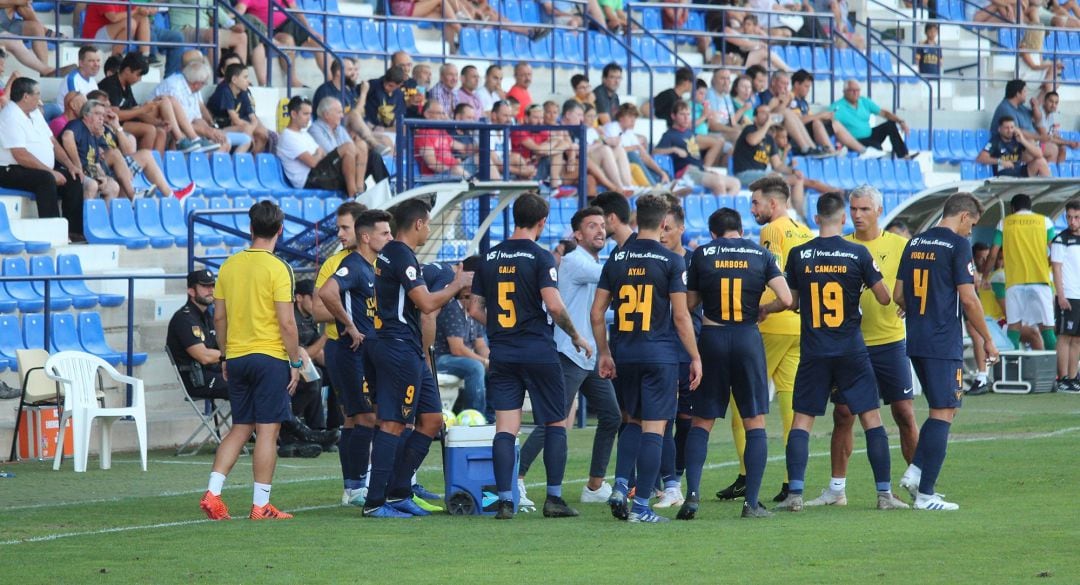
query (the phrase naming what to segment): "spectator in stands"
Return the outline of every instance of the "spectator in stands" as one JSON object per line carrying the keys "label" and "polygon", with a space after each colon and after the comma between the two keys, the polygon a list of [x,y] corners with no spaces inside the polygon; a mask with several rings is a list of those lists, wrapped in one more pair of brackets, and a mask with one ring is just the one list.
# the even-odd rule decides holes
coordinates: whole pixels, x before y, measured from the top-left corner
{"label": "spectator in stands", "polygon": [[731,88],[732,74],[728,69],[718,68],[713,73],[710,85],[706,93],[705,100],[709,103],[710,117],[708,121],[709,131],[722,134],[727,142],[732,143],[736,140],[741,129],[741,124],[735,115],[736,109],[731,96]]}
{"label": "spectator in stands", "polygon": [[927,23],[924,28],[925,37],[922,43],[916,48],[915,55],[915,60],[920,74],[931,77],[938,77],[941,75],[942,57],[942,51],[939,42],[939,26],[934,23]]}
{"label": "spectator in stands", "polygon": [[583,105],[587,104],[595,106],[595,96],[593,93],[592,88],[587,75],[581,74],[575,74],[570,81],[573,92],[572,99]]}
{"label": "spectator in stands", "polygon": [[[864,37],[851,28],[849,20],[850,9],[847,0],[813,0],[813,10],[817,12],[831,12],[833,16],[832,22],[835,26],[835,33],[843,37],[853,46],[860,51],[865,51],[866,42]],[[826,38],[831,37],[833,31],[828,20],[821,20]],[[846,47],[838,42],[837,47],[844,48]]]}
{"label": "spectator in stands", "polygon": [[[617,140],[612,139],[619,154],[615,154],[614,149],[601,139],[596,129],[585,124],[584,109],[581,104],[573,99],[564,102],[561,119],[563,125],[571,127],[585,126],[585,142],[587,157],[586,165],[588,186],[595,184],[595,188],[590,188],[588,192],[613,191],[629,194],[634,191],[634,186],[625,152],[618,144]],[[576,145],[566,150],[566,164],[563,177],[566,182],[576,182],[578,178],[580,149]],[[577,143],[577,137],[573,136],[572,140]]]}
{"label": "spectator in stands", "polygon": [[790,75],[785,72],[777,72],[772,75],[768,88],[759,94],[759,107],[764,106],[773,112],[782,117],[782,123],[800,154],[806,156],[821,156],[838,154],[833,147],[832,143],[827,134],[822,142],[816,145],[802,119],[801,112],[797,107],[793,107],[794,96],[790,89]]}
{"label": "spectator in stands", "polygon": [[[64,36],[44,26],[38,18],[32,3],[18,0],[2,0],[0,4],[0,34],[7,34],[26,37],[49,37],[56,38]],[[48,63],[48,47],[45,41],[37,40],[31,42],[32,52],[39,61]]]}
{"label": "spectator in stands", "polygon": [[[333,191],[344,191],[351,198],[363,190],[366,156],[361,157],[352,141],[347,141],[330,151],[322,149],[307,129],[312,117],[312,103],[306,98],[295,96],[289,101],[289,124],[280,136],[276,151],[287,177],[293,186],[306,189],[319,189]],[[331,107],[333,100],[326,99],[327,107]],[[340,101],[335,105],[340,109]]]}
{"label": "spectator in stands", "polygon": [[[653,185],[660,183],[668,183],[671,179],[667,174],[653,159],[645,146],[645,141],[634,130],[638,116],[638,109],[632,104],[622,104],[617,110],[613,121],[603,126],[600,131],[607,137],[618,137],[619,143],[626,152],[628,160],[631,165],[631,173],[636,176],[634,183],[640,186]],[[635,167],[640,171],[642,180],[638,180],[634,171]]]}
{"label": "spectator in stands", "polygon": [[[20,63],[35,71],[42,76],[58,77],[66,75],[74,66],[69,66],[54,70],[47,62],[40,59],[29,49],[24,45],[22,40],[10,37],[7,33],[0,32],[0,61],[4,60],[9,52]],[[0,74],[4,73],[0,67]]]}
{"label": "spectator in stands", "polygon": [[234,147],[233,152],[262,152],[266,147],[269,137],[269,132],[255,114],[253,99],[250,90],[250,81],[247,67],[240,64],[233,64],[227,68],[221,82],[207,101],[206,106],[216,126],[228,134],[230,143],[236,142],[234,134],[243,134],[249,138],[248,142]]}
{"label": "spectator in stands", "polygon": [[[537,168],[517,151],[511,149],[508,154],[509,175],[519,179],[533,179],[537,173]],[[504,167],[504,147],[506,133],[501,130],[497,131],[493,130],[490,137],[490,142],[492,153],[491,158],[492,164],[500,170],[500,176],[506,175]],[[491,107],[491,124],[509,125],[514,122],[508,101],[499,100]]]}
{"label": "spectator in stands", "polygon": [[163,153],[170,135],[176,142],[176,148],[184,152],[216,150],[218,145],[200,138],[193,129],[182,107],[172,97],[158,97],[140,106],[135,100],[132,88],[149,71],[149,65],[145,57],[136,51],[125,56],[117,74],[103,79],[98,87],[109,96],[109,101],[117,111],[125,130],[135,136],[141,148],[151,148]]}
{"label": "spectator in stands", "polygon": [[[887,137],[892,145],[893,156],[900,158],[910,158],[916,154],[909,151],[903,137],[908,134],[909,129],[905,121],[891,112],[882,108],[868,98],[860,96],[861,88],[856,80],[848,80],[844,86],[844,97],[831,105],[830,109],[834,114],[834,120],[843,125],[857,141],[866,146],[880,149]],[[869,123],[871,114],[885,118],[886,122],[872,128]]]}
{"label": "spectator in stands", "polygon": [[493,64],[486,69],[485,76],[484,85],[475,91],[481,103],[479,111],[486,115],[492,112],[492,108],[495,103],[506,99],[506,93],[502,88],[502,82],[503,74],[501,66]]}
{"label": "spectator in stands", "polygon": [[[166,56],[165,75],[170,75],[179,71],[182,66],[181,60],[184,49],[182,45],[184,41],[183,35],[175,31],[154,26],[153,18],[157,11],[157,7],[134,6],[128,7],[128,0],[122,0],[114,4],[88,4],[82,30],[82,38],[119,41],[132,40],[141,42],[138,51],[152,63],[157,61],[151,54],[153,43],[177,43],[162,49]],[[118,43],[113,46],[112,52],[119,55],[124,49],[123,43]]]}
{"label": "spectator in stands", "polygon": [[406,107],[402,89],[407,79],[405,72],[400,66],[391,66],[384,76],[369,81],[369,89],[364,108],[364,120],[374,128],[377,134],[392,134],[404,116]]}
{"label": "spectator in stands", "polygon": [[[731,148],[726,142],[722,134],[710,132],[709,124],[712,114],[707,98],[708,85],[702,80],[698,79],[696,83],[695,93],[691,101],[692,125],[697,136],[700,147],[710,153],[716,152],[717,160],[703,160],[705,166],[715,166],[720,157],[726,152],[730,152]],[[720,148],[714,148],[718,143]]]}
{"label": "spectator in stands", "polygon": [[750,67],[754,65],[765,63],[773,68],[790,72],[790,68],[782,58],[768,47],[766,43],[758,38],[750,37],[768,37],[767,32],[758,23],[757,16],[750,14],[745,15],[741,23],[741,27],[731,26],[733,19],[732,12],[728,12],[729,25],[724,28],[724,35],[717,38],[718,47],[726,54],[726,63],[730,65]]}
{"label": "spectator in stands", "polygon": [[506,94],[507,97],[513,97],[519,104],[519,110],[516,118],[519,122],[524,122],[526,113],[532,104],[533,100],[529,91],[532,81],[532,66],[525,62],[519,62],[514,69],[514,75],[515,83]]}
{"label": "spectator in stands", "polygon": [[1019,77],[1025,81],[1030,82],[1040,83],[1040,97],[1044,93],[1053,89],[1054,82],[1064,69],[1064,62],[1057,60],[1043,60],[1042,54],[1044,49],[1045,35],[1045,30],[1031,28],[1025,31],[1018,48],[1019,58]]}
{"label": "spectator in stands", "polygon": [[464,383],[458,402],[462,409],[474,409],[480,412],[486,412],[486,392],[485,377],[488,366],[489,349],[487,345],[484,326],[471,317],[468,310],[471,300],[471,290],[463,289],[456,298],[443,307],[437,318],[435,349],[435,364],[438,371],[459,377]]}
{"label": "spectator in stands", "polygon": [[210,67],[205,61],[201,52],[192,49],[184,54],[184,65],[182,71],[166,77],[154,90],[151,95],[155,98],[170,98],[173,102],[173,107],[178,117],[180,110],[189,122],[193,131],[205,143],[212,143],[225,153],[232,147],[250,145],[251,138],[242,132],[229,135],[215,127],[212,116],[203,101],[201,91],[210,82],[212,75]]}
{"label": "spectator in stands", "polygon": [[55,137],[59,138],[61,133],[66,125],[73,120],[79,119],[82,107],[86,103],[87,99],[83,94],[76,91],[70,91],[63,98],[64,108],[62,113],[49,121],[49,127]]}
{"label": "spectator in stands", "polygon": [[979,0],[964,5],[966,17],[968,21],[1014,24],[1018,22],[1016,9],[1017,3],[1010,0]]}
{"label": "spectator in stands", "polygon": [[[323,100],[328,102],[325,107],[321,101],[316,110],[317,118],[308,130],[319,146],[326,152],[332,152],[347,143],[355,145],[357,165],[356,173],[365,180],[369,176],[376,182],[381,181],[389,176],[381,155],[369,148],[366,142],[358,137],[353,138],[345,129],[343,108],[339,100],[333,97],[328,97]],[[357,187],[361,193],[364,189],[364,182],[362,179]]]}
{"label": "spectator in stands", "polygon": [[[997,135],[1001,118],[1007,116],[1013,119],[1018,130],[1029,141],[1038,142],[1040,137],[1035,125],[1035,117],[1036,113],[1034,106],[1038,102],[1033,98],[1029,106],[1025,80],[1017,79],[1006,83],[1005,98],[997,105],[991,122],[990,129],[991,139]],[[1041,143],[1042,151],[1047,161],[1057,160],[1059,153],[1058,145],[1052,142]]]}
{"label": "spectator in stands", "polygon": [[102,63],[102,54],[94,45],[85,45],[79,48],[78,57],[78,68],[67,75],[57,91],[57,105],[63,108],[68,93],[75,92],[83,95],[98,88],[96,78],[100,71]]}
{"label": "spectator in stands", "polygon": [[[554,136],[548,130],[537,130],[518,130],[511,132],[512,150],[537,169],[535,179],[540,180],[548,179],[550,188],[557,191],[562,185],[564,169],[564,152],[574,146],[560,136]],[[543,124],[543,108],[538,104],[533,104],[526,109],[526,124],[536,126]]]}
{"label": "spectator in stands", "polygon": [[1058,146],[1057,158],[1051,162],[1061,163],[1066,161],[1068,150],[1080,148],[1080,143],[1062,138],[1060,133],[1061,125],[1058,119],[1058,109],[1060,101],[1060,95],[1055,91],[1045,93],[1041,102],[1035,100],[1032,104],[1034,109],[1041,110],[1037,116],[1039,120],[1037,125],[1040,141],[1045,144],[1053,144]]}
{"label": "spectator in stands", "polygon": [[752,123],[754,118],[754,109],[756,105],[756,96],[754,92],[751,78],[746,75],[740,75],[735,81],[730,94],[736,110],[734,114],[735,125],[741,134],[742,128]]}
{"label": "spectator in stands", "polygon": [[457,88],[459,79],[459,75],[457,67],[451,63],[444,63],[439,70],[439,82],[434,85],[428,92],[428,102],[437,101],[442,105],[442,109],[444,113],[453,111],[457,104]]}
{"label": "spectator in stands", "polygon": [[518,123],[517,119],[519,114],[521,110],[520,104],[514,97],[507,95],[504,101],[506,102],[510,109],[512,117],[512,124]]}
{"label": "spectator in stands", "polygon": [[41,102],[39,85],[36,80],[20,77],[12,84],[8,103],[0,113],[0,183],[0,187],[29,191],[34,194],[38,215],[42,218],[60,217],[62,207],[64,217],[68,220],[69,238],[74,242],[86,241],[82,234],[82,175],[69,170],[77,167],[50,132],[40,109]]}
{"label": "spectator in stands", "polygon": [[[439,128],[422,128],[416,131],[414,139],[414,156],[419,165],[422,175],[443,178],[466,178],[469,174],[459,159],[458,154],[466,156],[476,153],[476,146],[467,144],[454,140],[446,130]],[[448,119],[441,103],[434,100],[428,103],[424,113],[425,119],[435,121]]]}
{"label": "spectator in stands", "polygon": [[787,131],[783,126],[776,125],[769,128],[769,134],[777,148],[780,160],[782,161],[792,170],[792,174],[801,179],[802,178],[804,190],[813,190],[820,193],[839,192],[843,192],[843,190],[809,178],[796,168],[797,161],[793,159],[791,145]]}
{"label": "spectator in stands", "polygon": [[428,99],[427,95],[432,85],[431,80],[431,68],[428,64],[422,63],[412,68],[412,72],[411,77],[407,80],[403,90],[405,95],[407,108],[405,118],[421,118],[423,115],[423,109]]}
{"label": "spectator in stands", "polygon": [[107,203],[119,194],[119,184],[106,173],[104,161],[108,147],[104,140],[104,132],[105,114],[108,109],[104,104],[91,100],[84,103],[80,113],[80,118],[69,123],[61,135],[61,144],[74,166],[69,169],[73,176],[81,176],[82,194],[84,199],[103,198]]}
{"label": "spectator in stands", "polygon": [[[276,0],[273,12],[273,22],[270,21],[270,0],[237,0],[235,7],[239,14],[250,14],[253,18],[246,19],[250,25],[265,34],[270,30],[273,34],[273,40],[278,44],[285,47],[304,46],[319,48],[316,39],[322,39],[319,35],[313,32],[304,15],[299,12],[288,11],[295,20],[286,15],[286,9],[296,9],[295,0]],[[291,87],[301,87],[302,85],[296,76],[296,68],[295,53],[289,51],[288,56],[293,65],[289,82]],[[319,71],[325,71],[324,53],[320,51],[313,52]],[[282,70],[287,70],[287,62],[283,56],[280,61]]]}
{"label": "spectator in stands", "polygon": [[693,70],[688,67],[681,67],[675,71],[674,87],[662,91],[653,98],[651,104],[644,104],[641,108],[642,113],[647,115],[651,114],[653,118],[665,120],[670,128],[672,117],[672,109],[675,104],[683,100],[695,87],[695,78]]}
{"label": "spectator in stands", "polygon": [[208,310],[213,304],[216,280],[212,272],[204,269],[190,272],[187,277],[187,301],[170,319],[167,331],[166,345],[186,390],[192,398],[223,400],[228,400],[228,386],[222,372],[223,352],[218,345],[213,316]]}
{"label": "spectator in stands", "polygon": [[560,112],[560,105],[553,100],[547,100],[542,104],[543,112],[542,123],[551,126],[559,124]]}
{"label": "spectator in stands", "polygon": [[457,45],[461,24],[440,21],[458,19],[470,19],[463,0],[390,0],[386,11],[391,15],[408,18],[426,19],[430,21],[440,22],[443,29],[443,39],[451,48],[451,53],[457,53]]}
{"label": "spectator in stands", "polygon": [[704,168],[701,152],[691,125],[691,115],[689,106],[686,102],[678,101],[673,107],[671,125],[663,135],[653,152],[654,156],[664,154],[671,155],[676,178],[690,184],[700,185],[715,194],[737,194],[739,190],[739,182],[733,177],[726,176]]}
{"label": "spectator in stands", "polygon": [[605,19],[599,22],[606,22],[607,27],[610,31],[618,33],[625,30],[629,23],[624,7],[624,0],[597,0]]}
{"label": "spectator in stands", "polygon": [[791,111],[798,114],[799,120],[808,134],[813,136],[815,141],[820,145],[832,145],[831,137],[835,136],[840,143],[851,151],[857,153],[862,157],[876,158],[884,155],[884,152],[876,148],[868,147],[854,138],[844,125],[837,121],[832,110],[827,110],[814,114],[810,114],[810,104],[808,99],[813,86],[814,76],[806,71],[801,69],[792,75],[792,98],[790,104]]}
{"label": "spectator in stands", "polygon": [[757,16],[759,20],[764,20],[769,34],[772,38],[784,39],[794,37],[803,27],[803,16],[794,14],[770,14],[766,11],[777,12],[803,12],[803,1],[798,1],[791,3],[782,2],[778,0],[747,0],[746,9],[763,12]]}
{"label": "spectator in stands", "polygon": [[1009,116],[1001,116],[999,120],[998,133],[989,140],[974,162],[994,166],[994,176],[1027,177],[1050,177],[1050,171],[1042,152],[1036,143],[1028,139],[1018,129],[1014,119]]}
{"label": "spectator in stands", "polygon": [[261,43],[257,43],[250,56],[248,50],[249,42],[246,30],[242,23],[238,23],[223,9],[219,7],[215,9],[212,0],[177,0],[175,4],[184,4],[198,7],[194,9],[173,8],[169,13],[169,24],[171,29],[183,35],[183,41],[190,44],[197,43],[212,44],[217,43],[219,58],[227,51],[234,53],[244,62],[251,61],[256,68],[265,70],[265,51]]}
{"label": "spectator in stands", "polygon": [[358,100],[358,94],[355,86],[349,84],[346,80],[354,75],[356,70],[356,62],[352,58],[347,57],[340,59],[334,59],[330,65],[331,77],[317,88],[311,101],[317,107],[325,97],[335,97],[341,102],[347,115],[353,111]]}
{"label": "spectator in stands", "polygon": [[615,115],[621,105],[619,96],[617,92],[621,84],[623,73],[622,67],[613,62],[604,66],[602,77],[602,84],[593,90],[594,98],[594,104],[597,108],[598,120],[601,125],[608,124],[615,120]]}
{"label": "spectator in stands", "polygon": [[761,103],[762,94],[768,89],[769,83],[769,77],[768,70],[764,65],[758,64],[746,68],[745,75],[750,78],[754,97],[755,106],[760,105]]}
{"label": "spectator in stands", "polygon": [[734,175],[744,188],[771,173],[779,173],[789,185],[791,192],[791,207],[801,215],[806,212],[804,201],[804,186],[802,174],[789,166],[781,157],[781,153],[769,132],[771,127],[782,123],[782,118],[773,115],[768,106],[763,105],[755,109],[755,123],[744,129],[735,145],[733,155],[733,165]]}
{"label": "spectator in stands", "polygon": [[467,65],[461,71],[461,87],[457,90],[456,99],[458,104],[467,104],[472,108],[473,114],[473,118],[466,121],[476,121],[487,112],[480,97],[477,92],[479,85],[479,73],[476,67],[472,65]]}

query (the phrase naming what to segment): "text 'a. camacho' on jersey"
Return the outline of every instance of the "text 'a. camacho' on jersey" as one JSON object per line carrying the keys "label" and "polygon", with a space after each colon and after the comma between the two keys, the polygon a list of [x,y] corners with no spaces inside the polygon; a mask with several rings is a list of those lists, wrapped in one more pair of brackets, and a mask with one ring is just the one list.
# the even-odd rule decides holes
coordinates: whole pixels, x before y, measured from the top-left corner
{"label": "text 'a. camacho' on jersey", "polygon": [[420,345],[421,335],[419,310],[408,296],[409,291],[417,287],[425,285],[420,265],[413,250],[400,241],[392,241],[387,243],[377,257],[375,268],[375,293],[377,305],[375,323],[378,339],[395,339],[408,342],[419,354],[423,355]]}
{"label": "text 'a. camacho' on jersey", "polygon": [[687,276],[687,289],[699,293],[705,317],[719,325],[752,325],[757,323],[759,303],[769,281],[782,275],[774,255],[759,245],[742,238],[718,238],[695,249]]}
{"label": "text 'a. camacho' on jersey", "polygon": [[[332,277],[337,281],[343,306],[350,319],[360,333],[367,337],[375,334],[374,320],[375,316],[375,275],[373,266],[359,253],[353,252],[344,257]],[[347,327],[345,323],[335,320],[335,324],[338,330],[343,332]]]}
{"label": "text 'a. camacho' on jersey", "polygon": [[974,284],[975,267],[972,261],[971,245],[967,239],[944,227],[935,227],[911,239],[904,252],[897,277],[903,282],[906,305],[907,351],[909,356],[942,359],[963,359],[963,332],[959,318],[961,309],[957,287],[962,284]]}

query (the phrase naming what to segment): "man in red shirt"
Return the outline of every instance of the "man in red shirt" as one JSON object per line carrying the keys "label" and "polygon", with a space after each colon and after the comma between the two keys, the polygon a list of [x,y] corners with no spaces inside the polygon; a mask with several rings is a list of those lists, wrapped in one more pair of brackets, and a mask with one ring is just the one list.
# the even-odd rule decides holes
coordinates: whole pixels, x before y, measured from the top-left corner
{"label": "man in red shirt", "polygon": [[[137,41],[150,42],[151,38],[151,30],[149,14],[147,8],[131,6],[130,37],[129,32],[128,6],[123,3],[117,4],[90,4],[86,8],[81,37],[85,39],[118,40],[128,39]],[[125,46],[121,44],[115,44],[110,51],[114,54],[119,54],[123,52]],[[143,54],[149,54],[148,45]]]}
{"label": "man in red shirt", "polygon": [[[418,130],[414,140],[414,155],[419,164],[422,175],[427,176],[438,175],[462,178],[466,177],[467,173],[454,153],[471,154],[475,153],[475,147],[463,144],[454,140],[443,128],[423,128]],[[424,112],[424,117],[428,120],[446,120],[447,116],[443,109],[442,104],[436,100],[432,100],[427,103]]]}
{"label": "man in red shirt", "polygon": [[525,62],[520,62],[515,66],[514,73],[515,83],[507,93],[507,97],[512,97],[519,102],[519,107],[517,117],[519,123],[524,122],[526,116],[526,112],[533,101],[529,90],[532,80],[532,66]]}
{"label": "man in red shirt", "polygon": [[[547,131],[516,130],[511,132],[511,141],[512,151],[537,167],[536,180],[550,179],[549,184],[554,191],[562,185],[562,177],[565,164],[564,154],[567,150],[575,147],[563,132],[554,137]],[[543,125],[543,107],[539,104],[534,104],[523,110],[526,114],[525,125]]]}

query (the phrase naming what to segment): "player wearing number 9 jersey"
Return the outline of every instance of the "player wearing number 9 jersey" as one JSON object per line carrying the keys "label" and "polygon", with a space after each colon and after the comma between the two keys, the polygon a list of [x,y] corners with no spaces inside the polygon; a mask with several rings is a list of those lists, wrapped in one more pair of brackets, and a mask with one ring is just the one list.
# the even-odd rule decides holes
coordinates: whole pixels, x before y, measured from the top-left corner
{"label": "player wearing number 9 jersey", "polygon": [[536,193],[524,193],[513,204],[515,229],[510,238],[491,249],[478,269],[472,287],[473,299],[469,313],[486,326],[490,351],[490,364],[487,387],[496,416],[496,434],[493,441],[492,455],[499,500],[495,519],[511,519],[514,514],[513,490],[515,481],[515,441],[520,428],[525,393],[528,388],[536,423],[545,425],[544,460],[547,475],[547,496],[543,509],[544,517],[571,517],[579,515],[560,497],[567,456],[566,420],[567,416],[562,371],[553,336],[552,319],[570,336],[575,346],[591,357],[593,348],[576,332],[557,287],[557,272],[553,256],[535,242],[545,228],[549,204]]}
{"label": "player wearing number 9 jersey", "polygon": [[899,483],[915,497],[914,508],[928,510],[957,510],[959,505],[944,501],[935,491],[935,484],[945,457],[950,426],[962,398],[963,345],[960,312],[961,305],[968,322],[983,339],[988,362],[996,361],[998,354],[986,326],[980,301],[975,290],[971,245],[967,239],[983,212],[978,200],[970,193],[957,193],[946,199],[940,224],[913,238],[906,247],[900,265],[894,292],[897,303],[906,312],[907,350],[930,407],[929,417],[922,427],[913,460]]}
{"label": "player wearing number 9 jersey", "polygon": [[892,500],[888,438],[880,419],[878,393],[871,363],[860,328],[861,322],[860,299],[864,287],[871,289],[878,303],[888,305],[890,296],[872,256],[866,247],[844,240],[841,234],[846,219],[844,198],[839,193],[827,193],[818,200],[816,220],[820,227],[820,237],[790,250],[785,272],[793,295],[793,305],[799,308],[801,325],[801,358],[796,376],[793,400],[794,417],[786,448],[786,460],[789,479],[789,496],[776,507],[793,511],[802,510],[809,437],[815,417],[825,415],[830,393],[840,394],[851,412],[859,417],[865,432],[867,450],[879,498]]}
{"label": "player wearing number 9 jersey", "polygon": [[745,462],[747,469],[743,517],[760,517],[769,515],[757,501],[767,457],[765,422],[769,402],[765,352],[758,328],[759,302],[767,286],[777,298],[768,309],[786,309],[791,303],[791,294],[774,256],[762,247],[742,238],[741,218],[734,209],[720,208],[709,217],[709,228],[714,240],[695,249],[688,271],[688,305],[692,308],[701,303],[704,309],[699,345],[703,366],[701,386],[690,397],[692,418],[686,444],[686,470],[688,495],[677,517],[688,520],[693,518],[698,508],[700,479],[706,459],[709,434],[716,418],[725,416],[729,400],[733,397],[746,429]]}
{"label": "player wearing number 9 jersey", "polygon": [[[662,437],[667,422],[676,415],[677,405],[678,355],[676,348],[680,341],[690,355],[690,386],[696,388],[700,378],[701,364],[694,337],[692,321],[686,305],[686,276],[684,258],[659,244],[661,229],[669,208],[667,200],[660,196],[648,195],[639,198],[637,205],[638,237],[629,241],[609,259],[602,270],[590,317],[598,348],[600,375],[614,379],[618,402],[627,423],[619,436],[616,458],[616,483],[609,503],[616,518],[639,522],[662,522],[668,519],[656,515],[649,506],[650,487],[656,484],[662,452]],[[610,304],[616,314],[612,345],[619,362],[615,363],[606,338],[605,313]],[[639,489],[631,510],[627,510],[628,481],[636,466]]]}

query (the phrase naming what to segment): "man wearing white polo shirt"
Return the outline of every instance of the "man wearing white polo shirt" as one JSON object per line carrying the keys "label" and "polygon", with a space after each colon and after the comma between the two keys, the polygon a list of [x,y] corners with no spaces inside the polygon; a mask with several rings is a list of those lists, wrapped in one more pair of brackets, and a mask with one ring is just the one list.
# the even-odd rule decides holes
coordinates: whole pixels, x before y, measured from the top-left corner
{"label": "man wearing white polo shirt", "polygon": [[1051,241],[1050,256],[1056,294],[1057,316],[1056,324],[1058,339],[1057,349],[1058,392],[1080,393],[1080,379],[1078,379],[1078,364],[1080,364],[1080,199],[1072,199],[1066,205],[1066,219],[1069,226]]}

